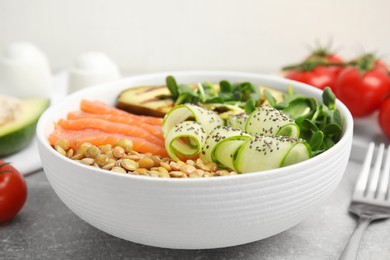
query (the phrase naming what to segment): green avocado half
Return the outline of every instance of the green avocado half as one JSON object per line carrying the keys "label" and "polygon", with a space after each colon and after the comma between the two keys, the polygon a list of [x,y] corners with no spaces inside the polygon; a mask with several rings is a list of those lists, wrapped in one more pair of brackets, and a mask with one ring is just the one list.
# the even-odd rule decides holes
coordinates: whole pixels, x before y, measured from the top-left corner
{"label": "green avocado half", "polygon": [[26,98],[21,100],[23,107],[23,111],[15,120],[4,125],[0,126],[0,158],[4,157],[17,152],[26,147],[31,141],[35,134],[35,130],[37,122],[40,116],[46,109],[49,106],[50,102],[48,99],[38,98]]}

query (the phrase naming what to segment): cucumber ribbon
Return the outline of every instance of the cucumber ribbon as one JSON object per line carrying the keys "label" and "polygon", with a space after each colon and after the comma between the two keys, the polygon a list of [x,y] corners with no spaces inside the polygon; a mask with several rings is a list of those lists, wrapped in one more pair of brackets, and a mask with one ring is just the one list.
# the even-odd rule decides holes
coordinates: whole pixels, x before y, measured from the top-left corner
{"label": "cucumber ribbon", "polygon": [[227,125],[230,126],[239,128],[251,134],[258,134],[278,136],[299,137],[300,129],[298,125],[286,114],[281,111],[276,109],[269,106],[263,106],[259,107],[249,115],[244,114],[234,115],[230,115],[227,121]]}
{"label": "cucumber ribbon", "polygon": [[168,147],[167,152],[170,157],[175,160],[180,160],[183,158],[190,158],[196,156],[200,153],[201,149],[204,145],[207,134],[203,127],[199,123],[190,121],[185,121],[177,124],[168,132],[165,138],[165,147]]}

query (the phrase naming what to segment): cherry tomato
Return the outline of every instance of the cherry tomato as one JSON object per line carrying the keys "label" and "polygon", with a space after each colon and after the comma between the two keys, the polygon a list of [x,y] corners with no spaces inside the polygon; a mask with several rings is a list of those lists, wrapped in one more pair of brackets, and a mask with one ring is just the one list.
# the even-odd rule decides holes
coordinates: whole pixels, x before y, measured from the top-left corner
{"label": "cherry tomato", "polygon": [[331,52],[326,48],[322,48],[320,47],[312,52],[302,63],[294,66],[286,67],[290,68],[285,74],[286,78],[294,80],[308,84],[318,88],[323,89],[328,86],[333,89],[336,79],[338,75],[343,68],[343,66],[336,66],[323,65],[326,64],[342,63],[343,59],[339,56]]}
{"label": "cherry tomato", "polygon": [[378,118],[379,120],[379,124],[384,134],[390,139],[390,96],[386,96],[388,97],[382,102],[379,112],[379,114]]}
{"label": "cherry tomato", "polygon": [[336,63],[342,63],[343,61],[344,60],[340,57],[334,54],[328,54],[326,57],[326,58],[329,62]]}
{"label": "cherry tomato", "polygon": [[27,188],[23,176],[11,165],[0,160],[0,223],[4,222],[11,219],[20,211],[24,204],[26,200],[27,196]]}
{"label": "cherry tomato", "polygon": [[323,89],[328,86],[332,88],[333,88],[334,84],[335,84],[336,78],[335,72],[331,70],[327,67],[322,66],[318,66],[313,69],[308,71],[301,71],[296,69],[290,70],[290,71],[286,73],[285,77],[289,79],[305,83],[318,88]]}
{"label": "cherry tomato", "polygon": [[390,69],[388,65],[383,61],[381,60],[377,60],[376,62],[375,60],[374,66],[377,67],[381,68],[385,70],[385,72],[390,73]]}
{"label": "cherry tomato", "polygon": [[[331,51],[327,48],[320,47],[312,52],[312,54],[305,60],[315,60],[323,62],[334,63],[343,63],[344,61],[341,57]],[[335,77],[343,70],[344,66],[327,66],[326,68],[331,71],[335,73]]]}
{"label": "cherry tomato", "polygon": [[390,68],[386,62],[382,60],[377,58],[374,54],[370,53],[366,53],[368,54],[364,54],[359,57],[356,58],[351,61],[352,63],[356,62],[358,63],[363,61],[365,64],[362,65],[365,66],[369,63],[372,62],[372,68],[379,68],[383,69],[386,73],[389,73],[390,72]]}
{"label": "cherry tomato", "polygon": [[390,90],[390,78],[386,72],[382,68],[374,66],[371,70],[364,72],[355,67],[348,67],[343,70],[338,77],[334,88],[334,92],[338,99],[340,99],[349,109],[354,117],[366,116],[378,109],[385,96]]}
{"label": "cherry tomato", "polygon": [[[346,66],[328,66],[327,69],[334,72],[335,76],[336,79],[337,77],[345,67]],[[335,55],[329,55],[327,58],[328,62],[333,63],[341,63],[344,61],[341,58]],[[332,88],[333,86],[334,85],[330,86]]]}
{"label": "cherry tomato", "polygon": [[319,47],[313,51],[312,52],[307,59],[316,58],[321,58],[325,59],[330,62],[334,63],[338,63],[343,62],[343,59],[332,51],[331,50],[329,46],[327,47]]}

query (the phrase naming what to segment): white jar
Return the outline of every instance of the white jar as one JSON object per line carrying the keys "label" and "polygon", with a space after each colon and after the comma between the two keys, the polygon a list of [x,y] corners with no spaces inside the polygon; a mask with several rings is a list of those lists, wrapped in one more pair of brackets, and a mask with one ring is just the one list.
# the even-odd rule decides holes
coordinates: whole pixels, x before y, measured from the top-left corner
{"label": "white jar", "polygon": [[6,47],[0,57],[0,94],[4,95],[13,96],[18,98],[33,97],[44,97],[49,98],[51,94],[52,84],[51,72],[49,63],[43,52],[38,49],[35,45],[27,42],[15,42]]}
{"label": "white jar", "polygon": [[94,85],[120,79],[120,74],[119,70],[117,66],[106,54],[99,52],[89,52],[83,54],[78,57],[73,66],[69,71],[68,78],[68,93],[69,93]]}

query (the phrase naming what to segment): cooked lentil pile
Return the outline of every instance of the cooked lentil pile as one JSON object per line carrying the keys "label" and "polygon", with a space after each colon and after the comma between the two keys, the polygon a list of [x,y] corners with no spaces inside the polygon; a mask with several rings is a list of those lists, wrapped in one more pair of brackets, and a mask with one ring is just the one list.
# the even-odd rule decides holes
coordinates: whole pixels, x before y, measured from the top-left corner
{"label": "cooked lentil pile", "polygon": [[64,139],[60,139],[56,143],[54,147],[56,151],[69,158],[83,164],[88,165],[110,171],[126,174],[166,178],[197,178],[236,175],[236,172],[224,169],[219,169],[216,163],[212,162],[205,164],[201,159],[182,161],[175,161],[168,157],[157,156],[149,153],[143,154],[134,151],[132,141],[128,139],[121,139],[113,146],[109,144],[98,146],[91,145],[90,143],[84,143],[76,150],[70,148],[69,141]]}

